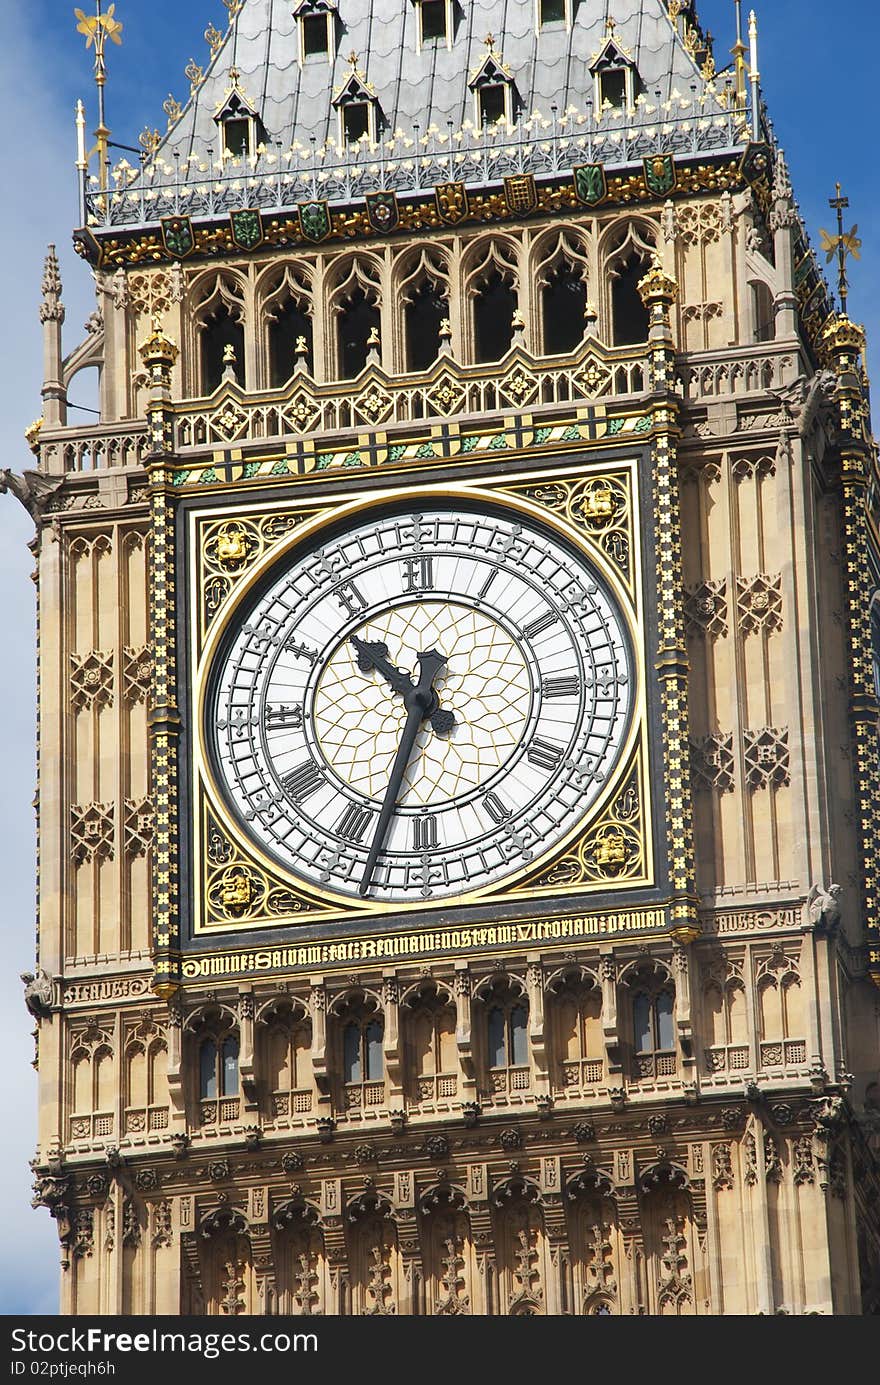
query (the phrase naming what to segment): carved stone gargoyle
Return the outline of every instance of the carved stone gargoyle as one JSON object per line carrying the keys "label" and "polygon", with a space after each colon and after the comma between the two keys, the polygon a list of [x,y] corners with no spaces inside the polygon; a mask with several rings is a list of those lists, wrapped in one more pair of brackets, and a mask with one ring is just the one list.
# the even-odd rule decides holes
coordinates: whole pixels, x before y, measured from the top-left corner
{"label": "carved stone gargoyle", "polygon": [[40,1019],[48,1017],[51,1012],[53,993],[53,986],[52,979],[42,968],[38,968],[36,974],[28,972],[20,973],[20,978],[25,985],[24,996],[25,1005],[29,1011],[35,1018]]}
{"label": "carved stone gargoyle", "polygon": [[832,883],[826,891],[824,886],[814,884],[809,893],[806,903],[807,916],[812,927],[831,933],[837,928],[841,920],[840,897],[843,887]]}
{"label": "carved stone gargoyle", "polygon": [[37,524],[40,520],[44,509],[50,498],[65,481],[64,475],[55,475],[32,470],[25,470],[21,476],[4,467],[0,472],[0,494],[4,494],[8,491],[18,499]]}

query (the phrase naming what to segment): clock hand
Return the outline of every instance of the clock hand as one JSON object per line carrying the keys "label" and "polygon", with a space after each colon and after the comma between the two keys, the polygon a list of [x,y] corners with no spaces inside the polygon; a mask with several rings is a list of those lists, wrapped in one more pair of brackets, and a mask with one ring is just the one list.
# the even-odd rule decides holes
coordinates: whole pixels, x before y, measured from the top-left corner
{"label": "clock hand", "polygon": [[[392,664],[387,658],[388,647],[381,641],[366,641],[357,636],[351,636],[351,642],[358,654],[357,663],[359,670],[366,673],[376,670],[385,678],[393,692],[403,694],[405,706],[407,697],[415,688],[411,677],[406,673]],[[436,693],[432,691],[432,705],[428,718],[435,733],[442,735],[449,734],[457,724],[452,710],[440,708]]]}
{"label": "clock hand", "polygon": [[392,767],[378,822],[371,842],[366,865],[359,889],[361,896],[366,894],[396,806],[404,776],[421,724],[436,711],[436,694],[433,688],[434,679],[447,662],[445,656],[433,649],[416,655],[420,666],[419,680],[414,686],[409,679],[409,689],[403,694],[407,717]]}

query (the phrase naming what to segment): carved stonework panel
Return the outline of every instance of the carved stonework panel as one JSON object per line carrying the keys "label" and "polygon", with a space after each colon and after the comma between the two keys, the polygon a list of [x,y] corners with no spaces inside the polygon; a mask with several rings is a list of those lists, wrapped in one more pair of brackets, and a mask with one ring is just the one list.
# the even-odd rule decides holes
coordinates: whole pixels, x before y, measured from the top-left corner
{"label": "carved stonework panel", "polygon": [[739,625],[743,634],[765,631],[769,633],[782,629],[782,607],[781,576],[760,573],[751,578],[736,577],[736,600]]}
{"label": "carved stonework panel", "polygon": [[509,488],[512,493],[521,494],[560,514],[598,544],[632,585],[632,507],[629,472],[595,476],[586,481],[551,481],[537,485]]}
{"label": "carved stonework panel", "polygon": [[[744,456],[731,459],[731,473],[734,479],[741,482],[747,480],[760,479],[775,476],[776,472],[776,459],[768,456],[754,457]],[[748,421],[743,419],[743,426],[748,427]],[[761,426],[771,426],[768,424]]]}
{"label": "carved stonework panel", "polygon": [[746,731],[744,735],[746,782],[751,789],[786,786],[790,781],[788,729],[766,727],[755,731]]}
{"label": "carved stonework panel", "polygon": [[692,783],[695,790],[717,790],[720,794],[732,791],[734,784],[734,762],[732,734],[712,733],[706,736],[690,738]]}
{"label": "carved stonework panel", "polygon": [[524,883],[527,890],[542,885],[565,885],[604,881],[631,880],[643,875],[646,869],[646,845],[641,783],[640,755],[636,755],[636,762],[615,799],[576,847],[565,854],[546,870]]}
{"label": "carved stonework panel", "polygon": [[90,803],[85,805],[71,804],[71,857],[77,865],[94,860],[112,859],[114,852],[113,804]]}
{"label": "carved stonework panel", "polygon": [[146,700],[149,694],[153,666],[152,651],[148,645],[138,648],[125,646],[123,650],[123,675],[125,700],[130,705],[135,705]]}
{"label": "carved stonework panel", "polygon": [[717,242],[720,238],[722,227],[722,214],[720,204],[713,202],[703,202],[675,209],[675,215],[677,234],[687,246]]}
{"label": "carved stonework panel", "polygon": [[139,799],[125,799],[124,836],[124,850],[127,860],[147,855],[152,841],[154,826],[154,816],[152,804],[149,796]]}
{"label": "carved stonework panel", "polygon": [[99,707],[113,705],[113,661],[112,654],[94,650],[83,656],[71,654],[71,706],[77,711],[86,707]]}
{"label": "carved stonework panel", "polygon": [[714,580],[708,580],[691,587],[686,587],[684,594],[684,610],[686,631],[687,635],[706,636],[715,639],[726,636],[728,629],[726,583],[725,578]]}

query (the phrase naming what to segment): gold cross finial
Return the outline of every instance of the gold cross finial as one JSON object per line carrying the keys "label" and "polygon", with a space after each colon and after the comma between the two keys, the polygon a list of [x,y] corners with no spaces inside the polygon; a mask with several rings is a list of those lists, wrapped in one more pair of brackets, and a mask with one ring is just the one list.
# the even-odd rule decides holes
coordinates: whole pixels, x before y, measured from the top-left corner
{"label": "gold cross finial", "polygon": [[605,22],[605,32],[606,36],[612,36],[615,34],[616,26],[616,20],[610,15]]}
{"label": "gold cross finial", "polygon": [[495,36],[490,32],[485,36],[484,41],[485,46],[491,51],[494,47],[495,43]]}
{"label": "gold cross finial", "polygon": [[842,314],[847,317],[848,293],[848,281],[846,267],[847,258],[851,256],[856,260],[860,259],[862,240],[857,236],[858,226],[854,225],[849,232],[844,232],[843,217],[843,210],[849,207],[849,198],[842,195],[841,183],[836,182],[836,196],[829,200],[829,206],[837,212],[838,234],[832,237],[825,229],[820,230],[820,246],[826,253],[826,263],[830,263],[836,253],[838,261],[838,285]]}
{"label": "gold cross finial", "polygon": [[349,54],[347,60],[353,70],[356,70],[359,58],[357,53],[353,50]]}

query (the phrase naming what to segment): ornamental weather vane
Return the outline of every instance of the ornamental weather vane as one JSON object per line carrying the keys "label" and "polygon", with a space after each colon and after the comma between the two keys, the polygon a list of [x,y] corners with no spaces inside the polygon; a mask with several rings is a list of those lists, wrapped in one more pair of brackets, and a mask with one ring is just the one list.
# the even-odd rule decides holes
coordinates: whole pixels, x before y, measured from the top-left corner
{"label": "ornamental weather vane", "polygon": [[[95,53],[94,76],[97,90],[98,112],[98,125],[95,131],[96,145],[99,162],[99,185],[104,192],[107,186],[107,152],[110,132],[105,123],[104,90],[106,79],[106,68],[104,55],[105,45],[108,38],[117,46],[121,45],[122,23],[115,18],[115,3],[110,4],[106,13],[102,13],[102,0],[96,0],[96,14],[88,16],[79,7],[73,11],[77,21],[77,30],[85,37],[87,50],[94,45]],[[79,151],[79,163],[87,162],[82,146]]]}
{"label": "ornamental weather vane", "polygon": [[846,267],[847,256],[851,255],[854,259],[859,260],[862,241],[857,236],[858,226],[854,225],[849,232],[844,232],[842,211],[849,207],[849,199],[841,195],[841,185],[838,181],[836,185],[837,196],[829,200],[829,206],[837,212],[838,232],[837,236],[832,236],[824,229],[820,230],[821,247],[826,253],[826,263],[830,263],[836,253],[838,260],[838,284],[842,315],[847,316],[848,281]]}

